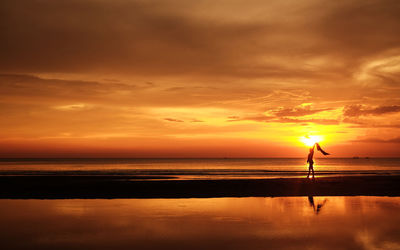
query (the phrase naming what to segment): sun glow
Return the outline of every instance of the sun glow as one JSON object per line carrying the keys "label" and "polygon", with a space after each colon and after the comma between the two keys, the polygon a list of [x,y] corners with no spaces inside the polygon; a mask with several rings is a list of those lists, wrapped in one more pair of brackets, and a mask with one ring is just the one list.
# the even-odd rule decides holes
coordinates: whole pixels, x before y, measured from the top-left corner
{"label": "sun glow", "polygon": [[311,147],[316,143],[318,143],[322,141],[324,139],[320,136],[315,135],[311,135],[309,136],[304,136],[300,138],[300,141],[304,143],[306,146]]}

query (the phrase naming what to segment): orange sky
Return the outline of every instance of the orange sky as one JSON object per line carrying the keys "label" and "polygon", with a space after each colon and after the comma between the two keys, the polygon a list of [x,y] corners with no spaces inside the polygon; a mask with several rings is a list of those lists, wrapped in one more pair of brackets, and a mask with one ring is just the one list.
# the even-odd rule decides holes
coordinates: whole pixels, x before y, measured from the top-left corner
{"label": "orange sky", "polygon": [[2,38],[0,42],[0,107],[2,118],[0,125],[0,157],[304,157],[308,151],[299,138],[308,135],[321,135],[323,147],[335,157],[367,156],[400,157],[400,4],[397,0],[324,1],[320,0],[239,1],[235,0],[213,1],[165,0],[161,1],[97,0],[24,1],[4,0],[0,6]]}

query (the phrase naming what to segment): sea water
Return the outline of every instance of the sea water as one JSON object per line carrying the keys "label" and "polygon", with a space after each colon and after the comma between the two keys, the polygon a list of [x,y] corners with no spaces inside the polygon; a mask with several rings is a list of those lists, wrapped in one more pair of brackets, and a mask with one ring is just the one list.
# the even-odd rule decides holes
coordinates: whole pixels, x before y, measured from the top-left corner
{"label": "sea water", "polygon": [[[307,174],[308,167],[305,159],[301,158],[265,158],[261,159],[0,159],[0,175],[127,175],[142,176],[158,178],[163,177],[170,179],[252,179],[274,178],[303,177]],[[322,158],[315,160],[314,168],[316,172],[316,177],[359,175],[400,175],[400,158]]]}

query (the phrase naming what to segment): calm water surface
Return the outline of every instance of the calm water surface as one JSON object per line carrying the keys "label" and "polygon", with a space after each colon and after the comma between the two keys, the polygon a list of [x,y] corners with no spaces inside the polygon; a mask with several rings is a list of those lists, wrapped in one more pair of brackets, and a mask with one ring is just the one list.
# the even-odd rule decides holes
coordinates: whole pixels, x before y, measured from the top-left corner
{"label": "calm water surface", "polygon": [[153,199],[71,200],[0,200],[0,240],[2,249],[219,249],[400,249],[400,198],[396,197],[285,197],[281,198],[224,198],[202,199]]}
{"label": "calm water surface", "polygon": [[[174,179],[229,179],[252,178],[304,177],[308,168],[306,164],[306,160],[301,158],[275,158],[273,159],[56,159],[40,159],[20,161],[9,159],[0,161],[0,175],[124,175],[168,177]],[[326,158],[316,159],[315,168],[318,177],[326,176],[363,175],[400,175],[400,158],[372,158],[370,159]]]}

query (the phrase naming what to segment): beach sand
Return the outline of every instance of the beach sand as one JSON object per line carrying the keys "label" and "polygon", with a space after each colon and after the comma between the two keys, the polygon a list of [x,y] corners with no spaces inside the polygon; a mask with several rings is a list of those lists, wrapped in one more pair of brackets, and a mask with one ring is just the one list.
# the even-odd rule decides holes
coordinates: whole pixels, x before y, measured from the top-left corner
{"label": "beach sand", "polygon": [[305,178],[248,179],[232,180],[179,180],[169,179],[149,180],[145,177],[129,176],[0,176],[0,198],[15,199],[29,199],[33,198],[46,199],[95,198],[198,198],[225,197],[266,197],[289,196],[356,196],[360,195],[367,196],[400,196],[400,176],[353,176],[317,178],[313,181]]}

